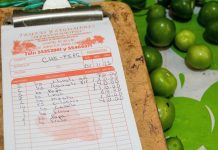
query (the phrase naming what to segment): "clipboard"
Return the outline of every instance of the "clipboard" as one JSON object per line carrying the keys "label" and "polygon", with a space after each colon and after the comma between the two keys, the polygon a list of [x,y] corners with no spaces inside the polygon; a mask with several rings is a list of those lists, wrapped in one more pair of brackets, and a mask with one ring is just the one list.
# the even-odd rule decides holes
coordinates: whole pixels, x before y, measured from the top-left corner
{"label": "clipboard", "polygon": [[[133,15],[130,8],[126,4],[115,2],[105,2],[97,4],[101,5],[105,13],[106,12],[110,15],[110,19],[112,23],[117,40],[125,73],[125,76],[127,81],[128,89],[135,118],[137,124],[138,130],[142,145],[143,149],[147,150],[158,149],[162,150],[167,149],[163,133],[158,116],[157,110],[155,105],[154,98],[149,78],[144,59],[136,28]],[[1,9],[0,17],[1,23],[6,16],[10,16],[12,12],[12,9]],[[3,139],[2,126],[1,127],[1,147],[3,150],[2,143]],[[2,113],[2,103],[1,105],[1,115]],[[20,22],[18,20],[18,27]],[[2,116],[0,122],[2,123]],[[103,13],[99,15],[101,17]],[[100,19],[100,17],[96,19]]]}

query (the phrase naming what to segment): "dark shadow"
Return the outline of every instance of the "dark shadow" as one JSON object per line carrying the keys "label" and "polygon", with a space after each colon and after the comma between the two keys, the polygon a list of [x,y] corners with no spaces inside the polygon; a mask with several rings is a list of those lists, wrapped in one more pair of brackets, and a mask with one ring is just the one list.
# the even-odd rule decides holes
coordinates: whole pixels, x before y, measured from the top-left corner
{"label": "dark shadow", "polygon": [[209,43],[217,46],[218,44],[218,40],[217,43],[213,41],[211,41],[211,40],[207,38],[206,33],[205,31],[203,34],[203,36],[204,40]]}
{"label": "dark shadow", "polygon": [[173,42],[173,41],[167,46],[163,47],[159,47],[154,45],[148,40],[147,35],[145,35],[144,39],[146,46],[154,47],[159,50],[167,50],[172,46]]}
{"label": "dark shadow", "polygon": [[182,18],[178,16],[177,17],[175,13],[173,13],[173,12],[170,8],[169,11],[169,15],[173,20],[183,23],[189,22],[192,18],[193,17],[186,19]]}
{"label": "dark shadow", "polygon": [[184,59],[184,61],[187,67],[191,70],[197,72],[202,72],[208,69],[210,66],[208,68],[204,69],[196,69],[192,67],[187,63],[186,59]]}
{"label": "dark shadow", "polygon": [[187,54],[187,49],[186,51],[180,50],[176,45],[174,41],[173,43],[173,48],[174,48],[180,52],[185,54],[186,52]]}

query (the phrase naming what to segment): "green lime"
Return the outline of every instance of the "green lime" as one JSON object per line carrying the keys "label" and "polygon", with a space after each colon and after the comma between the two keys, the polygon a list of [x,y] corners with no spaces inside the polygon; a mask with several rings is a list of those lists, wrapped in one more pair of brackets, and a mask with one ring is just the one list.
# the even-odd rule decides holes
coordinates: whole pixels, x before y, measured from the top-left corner
{"label": "green lime", "polygon": [[159,116],[163,130],[165,131],[169,129],[172,125],[174,121],[175,117],[175,108],[173,103],[169,100],[163,97],[155,96],[155,100],[157,107],[159,115]]}
{"label": "green lime", "polygon": [[210,49],[206,46],[202,44],[196,44],[198,45],[194,45],[189,48],[185,59],[188,65],[193,68],[196,69],[200,69],[198,70],[205,69],[206,69],[211,65],[212,61],[212,53]]}
{"label": "green lime", "polygon": [[148,71],[150,72],[157,68],[161,67],[163,61],[161,53],[156,49],[151,47],[143,47],[143,51],[147,67]]}
{"label": "green lime", "polygon": [[206,24],[214,20],[218,20],[218,2],[216,1],[211,1],[206,3],[205,3],[203,7],[201,9],[199,13],[198,20],[201,25],[206,26]]}
{"label": "green lime", "polygon": [[214,43],[218,44],[218,20],[214,21],[213,21],[209,23],[206,25],[205,36],[206,39],[211,42]]}
{"label": "green lime", "polygon": [[170,71],[165,68],[158,68],[151,72],[150,76],[152,87],[154,91],[155,94],[159,96],[165,97],[169,97],[173,95],[176,89],[177,85],[177,81],[175,77]]}
{"label": "green lime", "polygon": [[188,30],[181,30],[183,31],[179,31],[176,35],[175,40],[175,44],[179,50],[186,51],[187,51],[188,48],[195,43],[195,39],[196,39],[195,35],[192,31]]}
{"label": "green lime", "polygon": [[168,150],[184,150],[183,144],[182,144],[181,140],[177,137],[172,137],[168,138],[166,142],[167,142]]}
{"label": "green lime", "polygon": [[165,8],[162,6],[157,4],[155,5],[154,5],[148,10],[147,19],[148,22],[152,20],[153,19],[155,19],[165,17],[166,13]]}
{"label": "green lime", "polygon": [[152,45],[159,47],[165,47],[170,45],[174,38],[176,33],[176,28],[174,22],[166,18],[157,18],[159,19],[154,19],[148,24],[147,31],[147,38]]}

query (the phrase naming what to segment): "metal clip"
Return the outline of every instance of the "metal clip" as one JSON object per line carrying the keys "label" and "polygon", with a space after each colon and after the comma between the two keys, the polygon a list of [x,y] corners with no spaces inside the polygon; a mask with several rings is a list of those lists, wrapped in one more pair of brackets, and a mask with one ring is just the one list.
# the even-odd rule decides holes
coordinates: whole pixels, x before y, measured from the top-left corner
{"label": "metal clip", "polygon": [[104,15],[104,14],[101,7],[99,6],[83,7],[85,6],[79,6],[74,8],[60,9],[49,10],[37,11],[28,11],[28,12],[20,10],[15,10],[13,13],[12,22],[15,28],[16,27],[35,26],[41,25],[52,24],[62,23],[71,22],[93,21],[98,20],[102,20]]}

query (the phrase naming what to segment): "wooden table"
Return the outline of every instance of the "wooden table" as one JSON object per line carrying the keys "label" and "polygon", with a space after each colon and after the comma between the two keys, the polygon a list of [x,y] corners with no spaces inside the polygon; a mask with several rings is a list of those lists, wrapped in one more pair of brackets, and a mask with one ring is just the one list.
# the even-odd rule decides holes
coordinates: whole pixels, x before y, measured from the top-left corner
{"label": "wooden table", "polygon": [[[110,14],[111,18],[110,18],[113,25],[117,40],[125,73],[125,76],[127,81],[128,89],[131,100],[131,102],[137,124],[138,129],[142,145],[144,150],[167,150],[165,141],[158,115],[151,86],[148,74],[143,56],[142,50],[139,39],[134,20],[134,17],[130,8],[125,4],[117,2],[104,2],[100,4],[106,12]],[[12,12],[12,9],[0,9],[0,24],[4,20],[5,16],[9,16]],[[0,149],[3,149],[3,116],[0,119]],[[0,111],[1,117],[3,112],[2,107],[2,101],[1,99],[0,107]],[[0,97],[2,97],[2,90],[0,90]],[[0,88],[2,89],[2,84],[0,84]]]}

